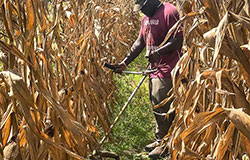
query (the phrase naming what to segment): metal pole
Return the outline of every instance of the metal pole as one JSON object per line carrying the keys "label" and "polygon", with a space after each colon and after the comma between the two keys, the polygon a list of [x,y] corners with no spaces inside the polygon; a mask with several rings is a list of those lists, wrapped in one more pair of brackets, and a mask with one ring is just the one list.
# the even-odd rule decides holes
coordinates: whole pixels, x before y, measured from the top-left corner
{"label": "metal pole", "polygon": [[128,71],[122,71],[122,73],[127,74],[132,74],[139,75],[143,75],[145,73],[143,72]]}

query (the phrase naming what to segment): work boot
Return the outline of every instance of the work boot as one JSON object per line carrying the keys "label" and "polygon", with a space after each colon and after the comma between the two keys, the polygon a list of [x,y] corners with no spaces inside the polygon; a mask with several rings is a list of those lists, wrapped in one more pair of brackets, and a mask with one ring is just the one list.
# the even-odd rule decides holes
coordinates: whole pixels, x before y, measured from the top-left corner
{"label": "work boot", "polygon": [[157,147],[149,153],[148,157],[151,159],[155,160],[156,159],[160,158],[161,157],[165,157],[167,155],[168,151],[167,147],[166,150],[163,146],[159,146]]}
{"label": "work boot", "polygon": [[146,150],[144,151],[150,152],[158,146],[161,144],[157,141],[154,141],[156,142],[151,143],[147,145],[146,145],[144,149]]}

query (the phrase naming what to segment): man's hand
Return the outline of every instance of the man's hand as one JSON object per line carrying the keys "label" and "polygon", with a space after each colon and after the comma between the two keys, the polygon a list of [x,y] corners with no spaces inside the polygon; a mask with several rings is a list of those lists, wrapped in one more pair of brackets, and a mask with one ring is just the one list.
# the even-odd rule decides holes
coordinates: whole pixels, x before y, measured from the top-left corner
{"label": "man's hand", "polygon": [[158,61],[160,57],[159,53],[155,51],[151,51],[151,53],[147,56],[148,60],[150,63],[154,63]]}
{"label": "man's hand", "polygon": [[114,70],[113,70],[115,73],[122,74],[122,73],[126,68],[127,67],[125,63],[124,62],[120,62],[122,63],[114,64]]}

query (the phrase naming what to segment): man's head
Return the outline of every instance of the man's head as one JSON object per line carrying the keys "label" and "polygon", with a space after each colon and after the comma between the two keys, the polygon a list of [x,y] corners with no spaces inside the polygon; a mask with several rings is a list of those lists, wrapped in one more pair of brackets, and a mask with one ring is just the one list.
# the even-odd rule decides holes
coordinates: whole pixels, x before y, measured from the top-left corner
{"label": "man's head", "polygon": [[157,9],[161,6],[161,2],[158,0],[135,0],[135,2],[134,11],[138,11],[141,10],[146,16],[151,17],[153,16]]}

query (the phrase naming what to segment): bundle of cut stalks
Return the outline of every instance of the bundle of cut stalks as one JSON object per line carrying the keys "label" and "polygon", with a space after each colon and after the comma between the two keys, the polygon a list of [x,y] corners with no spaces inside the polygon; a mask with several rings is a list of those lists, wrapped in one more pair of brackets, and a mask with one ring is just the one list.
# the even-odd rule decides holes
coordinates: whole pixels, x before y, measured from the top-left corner
{"label": "bundle of cut stalks", "polygon": [[183,22],[185,41],[185,45],[183,49],[184,54],[180,60],[172,73],[174,85],[173,90],[168,94],[172,96],[155,107],[159,107],[170,99],[174,99],[169,113],[176,111],[176,116],[174,122],[169,132],[165,137],[165,142],[170,151],[173,160],[178,159],[244,159],[250,156],[250,71],[250,19],[249,15],[250,9],[250,5],[249,0],[242,1],[234,0],[179,0],[174,1],[179,8],[182,14],[181,22]]}
{"label": "bundle of cut stalks", "polygon": [[105,61],[118,61],[115,57],[124,57],[134,39],[138,26],[138,15],[132,12],[132,2],[126,3],[121,0],[52,0],[0,0],[0,58],[1,62],[0,83],[0,111],[1,115],[0,146],[0,159],[29,159],[34,160],[53,159],[57,160],[84,159],[99,145],[100,131],[106,133],[110,125],[109,120],[113,98],[114,85],[111,72],[105,71],[102,65]]}

